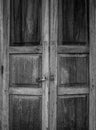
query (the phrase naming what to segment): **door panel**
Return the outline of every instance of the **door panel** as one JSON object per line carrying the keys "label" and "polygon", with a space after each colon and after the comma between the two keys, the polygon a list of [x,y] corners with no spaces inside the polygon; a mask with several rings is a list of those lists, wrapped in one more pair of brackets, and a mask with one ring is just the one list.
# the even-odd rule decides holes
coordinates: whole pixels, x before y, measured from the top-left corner
{"label": "door panel", "polygon": [[72,95],[74,96],[60,96],[58,97],[57,118],[57,130],[88,130],[88,97],[87,95],[79,96],[75,95],[77,96]]}
{"label": "door panel", "polygon": [[16,87],[25,87],[23,86],[32,87],[40,87],[41,84],[38,84],[37,79],[41,77],[42,77],[42,60],[41,55],[37,54],[32,55],[30,54],[12,54],[9,56],[9,60],[10,66],[9,64],[10,69],[9,67],[10,73],[10,85]]}
{"label": "door panel", "polygon": [[9,99],[10,105],[10,110],[9,114],[10,118],[10,128],[8,129],[13,130],[42,130],[41,121],[42,123],[42,112],[41,114],[42,108],[42,99],[41,97],[31,96],[23,96],[17,95],[19,96],[15,95],[14,96],[12,95],[11,94]]}
{"label": "door panel", "polygon": [[11,19],[11,25],[10,23],[11,29],[11,43],[9,44],[16,46],[21,46],[24,45],[22,46],[32,45],[30,46],[35,45],[40,45],[41,37],[41,31],[42,19],[41,21],[42,13],[42,0],[22,0],[24,1],[18,0],[11,0],[11,15],[10,13]]}
{"label": "door panel", "polygon": [[59,40],[58,44],[69,45],[67,44],[71,45],[74,44],[72,45],[77,45],[79,44],[84,45],[86,44],[88,39],[87,30],[87,22],[88,24],[87,17],[87,0],[59,0],[58,2],[59,8],[58,13],[59,13],[58,17],[59,21],[58,22],[59,26],[58,31],[59,32],[58,35],[58,42]]}
{"label": "door panel", "polygon": [[62,55],[60,54],[59,53],[58,60],[58,75],[59,75],[58,77],[59,87],[85,87],[83,86],[88,87],[89,78],[88,77],[88,61],[89,63],[88,59],[88,55],[84,54],[65,54],[67,55],[63,54]]}

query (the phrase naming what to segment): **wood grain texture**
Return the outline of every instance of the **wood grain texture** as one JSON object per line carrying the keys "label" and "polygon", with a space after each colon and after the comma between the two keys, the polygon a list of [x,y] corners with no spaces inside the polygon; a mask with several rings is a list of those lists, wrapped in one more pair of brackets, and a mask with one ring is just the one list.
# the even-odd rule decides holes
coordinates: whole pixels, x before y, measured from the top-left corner
{"label": "wood grain texture", "polygon": [[27,88],[30,86],[24,87],[25,86],[21,87],[10,87],[8,93],[9,91],[9,94],[13,95],[11,94],[16,95],[26,95],[29,96],[27,95],[31,96],[29,95],[36,96],[42,96],[42,92],[43,94],[42,89],[43,88],[31,88],[33,87]]}
{"label": "wood grain texture", "polygon": [[95,130],[96,128],[96,1],[94,0],[90,0],[89,6],[90,8],[90,18],[89,16],[90,20],[90,101],[89,116],[90,114],[89,120],[90,118],[89,125],[89,130]]}
{"label": "wood grain texture", "polygon": [[41,36],[41,17],[42,11],[41,13],[42,9],[42,0],[22,0],[24,1],[18,0],[11,0],[11,27],[10,25],[11,32],[10,30],[11,34],[11,45],[36,45],[40,44]]}
{"label": "wood grain texture", "polygon": [[74,97],[67,96],[69,97],[58,97],[58,101],[57,116],[57,130],[88,130],[88,100],[86,96],[84,97],[78,97],[78,96],[76,97],[72,96]]}
{"label": "wood grain texture", "polygon": [[79,43],[80,44],[85,44],[83,43],[82,42],[88,42],[87,41],[87,37],[88,39],[87,34],[87,6],[86,2],[88,1],[85,0],[59,0],[59,6],[58,21],[59,25],[58,30],[58,34],[59,44],[67,44],[67,46],[69,42],[69,45],[76,44],[78,44],[78,43],[76,42],[80,42],[82,43]]}
{"label": "wood grain texture", "polygon": [[3,5],[3,44],[2,42],[3,46],[3,55],[2,53],[3,57],[4,72],[3,75],[3,89],[2,93],[3,97],[3,101],[1,102],[3,102],[2,111],[2,130],[9,130],[9,116],[8,118],[9,112],[9,106],[8,108],[9,104],[8,90],[9,78],[9,61],[8,50],[7,52],[9,43],[9,38],[10,32],[9,34],[10,19],[10,0],[4,0],[3,3],[2,7]]}
{"label": "wood grain texture", "polygon": [[42,72],[42,60],[40,55],[35,55],[37,54],[33,55],[29,54],[28,55],[24,54],[16,55],[17,54],[13,55],[10,55],[10,60],[9,58],[10,66],[10,80],[9,78],[10,82],[10,85],[32,85],[33,83],[33,86],[37,84],[38,87],[40,87],[37,81],[38,78],[41,78]]}
{"label": "wood grain texture", "polygon": [[[42,130],[48,130],[49,128],[49,51],[48,50],[49,46],[49,42],[47,41],[48,42],[43,42],[43,55],[42,60],[43,58],[42,65],[42,75],[48,79],[44,82],[42,82],[42,93],[43,91],[42,96],[42,101],[43,99],[42,106]],[[47,10],[45,11],[48,11],[47,3],[48,4],[47,2],[49,1],[46,1],[46,8]]]}
{"label": "wood grain texture", "polygon": [[[3,65],[3,0],[0,0],[0,66]],[[3,84],[3,74],[1,74],[1,68],[0,71],[0,130],[2,126],[2,99],[4,98],[2,98]]]}
{"label": "wood grain texture", "polygon": [[54,42],[51,42],[50,55],[51,55],[50,60],[50,77],[52,74],[54,78],[55,79],[51,81],[50,79],[50,119],[49,117],[50,121],[50,130],[56,130],[56,120],[57,106],[57,56],[56,52],[57,54],[56,48],[57,50],[56,45],[58,43]]}
{"label": "wood grain texture", "polygon": [[50,77],[52,74],[54,78],[55,79],[51,81],[50,79],[50,99],[49,97],[50,101],[49,99],[50,105],[50,113],[49,117],[50,115],[49,119],[50,123],[49,121],[50,125],[50,130],[56,130],[56,124],[57,116],[56,118],[57,114],[56,116],[57,110],[57,45],[58,37],[57,39],[58,31],[58,14],[57,16],[58,12],[58,1],[56,0],[50,0],[50,11],[51,9],[50,14],[51,12],[50,17]]}
{"label": "wood grain texture", "polygon": [[[49,117],[49,122],[50,130],[56,130],[56,111],[57,93],[57,49],[58,51],[57,44],[57,21],[58,23],[57,16],[57,5],[58,5],[56,0],[51,0],[50,2],[51,6],[50,25],[50,64],[50,74],[53,74],[55,78],[54,83],[52,80],[50,83],[50,97],[48,100],[48,94],[49,90],[48,85],[49,87],[49,82],[43,83],[43,89],[42,93],[43,95],[42,102],[43,100],[42,107],[44,109],[40,110],[44,113],[42,113],[42,128],[43,130],[47,130],[48,128],[48,115]],[[3,104],[2,129],[4,130],[8,130],[8,103],[8,92],[10,91],[7,91],[9,82],[8,83],[9,77],[9,70],[8,72],[9,66],[8,68],[9,63],[8,56],[9,58],[8,52],[11,53],[23,53],[25,57],[24,50],[24,48],[20,49],[16,48],[12,48],[8,50],[9,36],[8,26],[9,22],[9,0],[4,0],[4,26],[4,53],[4,58],[3,56],[5,70],[4,71],[3,90]],[[90,89],[90,129],[88,130],[95,130],[96,128],[96,122],[95,124],[96,116],[96,108],[94,104],[96,104],[96,100],[95,96],[96,92],[95,87],[96,82],[95,77],[95,72],[96,68],[95,66],[96,56],[95,54],[96,50],[95,43],[96,43],[95,32],[96,27],[95,26],[96,21],[95,14],[96,14],[95,9],[95,0],[90,0],[91,5],[90,3],[91,8],[90,9],[92,14],[90,14],[91,20],[90,25],[91,27],[90,32],[90,42],[91,46],[90,61],[91,61],[90,66],[90,78],[91,76],[90,85],[91,85]],[[48,77],[49,75],[49,65],[48,67],[49,61],[48,62],[49,54],[49,11],[48,4],[49,6],[48,0],[43,0],[42,19],[43,19],[42,24],[43,25],[42,30],[42,40],[45,42],[42,42],[43,46],[43,61],[42,66],[43,70],[43,74]],[[70,50],[70,46],[68,50],[68,47],[67,50],[60,49],[58,52],[61,53],[89,53],[89,50],[86,51],[86,49],[82,50],[82,48],[78,49],[78,48]],[[20,95],[33,94],[35,92],[30,89],[26,93],[26,90],[20,92],[19,90],[15,91],[16,90],[11,91],[11,94],[22,94]],[[26,45],[30,45],[30,41],[31,37],[29,34],[27,37],[26,31],[28,34],[30,30],[24,31],[24,34],[21,35],[23,36],[27,43]],[[32,21],[31,16],[31,14],[27,12],[32,9],[32,5],[31,1],[29,0],[24,2],[29,3],[27,2],[31,3],[31,4],[28,4],[29,7],[25,13],[25,15],[30,15],[30,16],[26,16],[31,20],[28,21]],[[39,50],[39,51],[35,49],[31,50],[31,48],[25,48],[25,53],[35,53],[42,53],[42,50]],[[81,44],[83,39],[85,43],[86,37],[84,38],[81,34],[77,36],[76,34],[76,39],[77,39],[81,40]],[[60,95],[63,95],[69,92],[68,94],[72,94],[71,89],[66,92],[63,88],[64,93]],[[35,43],[38,43],[37,38],[36,40],[34,35],[34,41],[35,41],[34,45],[39,45]],[[49,112],[48,107],[48,103],[50,100],[50,115]],[[83,91],[80,93],[78,91],[74,91],[76,92],[75,94],[84,94]],[[71,22],[73,20],[73,16],[71,17],[68,16]],[[73,4],[71,4],[71,6],[69,10],[73,9]],[[71,38],[73,32],[69,32]],[[70,30],[70,28],[72,29],[71,25],[68,25]],[[23,20],[23,26],[26,24]],[[30,22],[29,23],[29,26],[33,26],[30,23]],[[16,37],[20,37],[16,33]],[[65,101],[61,101],[62,105],[64,102]],[[71,103],[75,102],[73,98],[73,100]],[[17,0],[17,4],[15,5],[18,5],[18,0]],[[15,28],[19,30],[19,27]],[[89,91],[86,91],[86,93],[89,93]],[[80,29],[82,29],[81,26],[80,24]],[[26,7],[27,9],[27,4],[26,3]],[[63,106],[61,105],[60,105],[61,108]],[[69,109],[69,106],[66,107]],[[21,45],[25,45],[25,43],[23,44]],[[35,95],[36,93],[39,94],[36,91]],[[74,128],[70,128],[71,130]],[[67,14],[70,15],[70,14],[71,13]],[[26,29],[26,27],[23,28]],[[36,36],[39,37],[39,35]],[[81,127],[80,130],[82,130]],[[25,4],[24,7],[25,9]],[[80,16],[79,14],[78,17]],[[69,21],[68,24],[70,23]],[[22,23],[17,23],[20,24]],[[74,30],[77,31],[79,30]],[[73,62],[72,65],[74,64]],[[41,90],[40,93],[41,95]],[[73,104],[72,107],[73,109]]]}
{"label": "wood grain texture", "polygon": [[21,55],[21,53],[26,54],[31,54],[29,53],[34,54],[40,54],[41,53],[42,55],[43,47],[41,46],[37,46],[25,47],[26,46],[20,47],[15,47],[11,46],[10,48],[9,46],[9,53],[12,54],[20,53]]}
{"label": "wood grain texture", "polygon": [[48,80],[45,81],[47,82],[43,82],[42,85],[42,92],[43,90],[42,97],[42,130],[46,130],[50,129],[49,126],[49,0],[42,0],[42,44],[43,48],[42,61],[42,75],[45,76]]}
{"label": "wood grain texture", "polygon": [[87,53],[88,55],[89,51],[89,47],[87,46],[74,46],[76,45],[70,46],[66,45],[62,46],[64,45],[59,45],[57,49],[59,55],[60,54],[70,54],[68,53],[72,54],[77,53],[78,54],[79,53],[80,54],[85,53],[86,54]]}
{"label": "wood grain texture", "polygon": [[10,130],[42,130],[41,120],[42,118],[42,104],[41,97],[37,97],[25,96],[18,96],[14,95],[16,96],[10,96]]}
{"label": "wood grain texture", "polygon": [[66,87],[62,86],[64,87],[60,87],[58,90],[58,95],[62,95],[60,96],[65,95],[72,95],[79,94],[77,95],[84,94],[89,94],[89,88],[84,86],[83,85],[81,89],[81,86],[80,86],[76,88],[76,86],[70,88]]}
{"label": "wood grain texture", "polygon": [[76,87],[81,86],[82,88],[82,85],[88,86],[89,79],[88,74],[89,76],[88,69],[89,71],[88,63],[89,65],[88,55],[80,54],[82,55],[77,54],[77,55],[75,54],[71,55],[73,54],[67,55],[69,54],[63,55],[64,54],[58,56],[58,63],[59,61],[58,66],[59,64],[58,71],[58,79],[59,85],[64,85],[66,87],[72,87],[72,86]]}
{"label": "wood grain texture", "polygon": [[[22,130],[23,125],[25,130],[29,130],[27,129],[42,130],[48,130],[48,109],[49,101],[48,103],[49,97],[48,99],[49,87],[49,81],[47,80],[46,82],[42,83],[42,90],[41,88],[37,89],[33,88],[30,91],[30,88],[25,88],[27,87],[26,85],[22,87],[18,85],[17,89],[13,84],[13,87],[9,87],[9,78],[11,75],[10,83],[14,83],[18,82],[22,84],[22,81],[24,84],[29,83],[36,83],[36,78],[39,73],[48,78],[49,78],[49,25],[49,0],[43,0],[42,4],[40,0],[23,0],[25,1],[19,0],[11,0],[11,4],[9,0],[4,0],[4,17],[3,15],[4,21],[4,27],[3,25],[4,30],[3,37],[4,41],[3,45],[4,49],[4,64],[3,95],[3,102],[2,123],[2,130],[17,129],[17,130],[21,129]],[[33,47],[28,47],[24,48],[23,44],[24,45],[33,45],[32,42],[35,45],[40,45],[41,36],[42,34],[42,47],[40,47],[40,48],[36,46],[32,48]],[[13,95],[13,99],[11,99],[10,108],[14,108],[12,109],[14,110],[10,109],[11,116],[9,113],[9,94]],[[19,108],[18,109],[18,105],[23,108],[20,115],[17,112],[17,116],[13,116],[17,111]],[[14,42],[14,46],[18,45],[16,46],[22,45],[23,47],[15,47],[11,46],[11,47],[8,45],[13,45],[13,41]],[[39,124],[38,122],[39,118],[37,117],[38,113],[42,116],[40,118],[40,122]],[[36,100],[39,98],[39,94],[43,98],[40,98],[40,102]],[[15,73],[17,77],[18,78],[14,78],[14,71],[17,72]],[[39,60],[39,55],[42,55],[42,61],[41,58]],[[27,96],[29,97],[33,96],[32,98],[28,99]],[[32,70],[33,67],[33,75],[31,74]],[[10,38],[11,38],[11,44],[9,44],[10,40]],[[33,127],[31,122],[30,121],[30,120],[33,122]],[[21,2],[23,2],[22,7],[21,6]],[[42,9],[41,7],[41,3],[43,7]],[[10,37],[10,33],[11,33],[12,37]],[[33,120],[33,118],[32,113],[34,116],[35,115]],[[41,66],[43,68],[40,70]],[[36,105],[38,107],[35,109]],[[24,112],[26,114],[21,114]],[[26,122],[30,124],[28,125],[26,123]],[[42,28],[42,32],[41,33],[41,28]],[[40,11],[39,9],[38,7],[40,7]],[[33,17],[33,13],[35,14]],[[42,19],[41,17],[40,15],[42,15]],[[13,101],[13,105],[12,107],[12,103]],[[40,111],[38,110],[40,107]],[[16,119],[15,121],[12,119]],[[9,123],[9,119],[11,120]],[[12,9],[13,11],[9,10]],[[11,15],[11,20],[10,18]],[[40,28],[37,27],[39,26]],[[36,55],[36,60],[35,58]],[[19,77],[18,74],[19,72]],[[17,94],[18,96],[15,95]],[[21,122],[24,121],[23,123]],[[10,124],[10,129],[9,127]],[[42,129],[41,127],[42,124]],[[29,127],[28,129],[27,126]],[[42,23],[42,27],[41,26]],[[40,127],[39,126],[40,123]]]}

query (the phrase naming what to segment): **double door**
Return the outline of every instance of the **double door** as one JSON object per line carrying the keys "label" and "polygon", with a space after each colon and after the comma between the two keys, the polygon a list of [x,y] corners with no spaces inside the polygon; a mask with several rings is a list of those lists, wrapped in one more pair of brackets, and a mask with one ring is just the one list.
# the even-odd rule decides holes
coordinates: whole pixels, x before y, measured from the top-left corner
{"label": "double door", "polygon": [[[90,116],[90,88],[89,63],[89,13],[89,4],[88,0],[23,0],[4,0],[3,5],[4,8],[3,13],[4,31],[3,54],[4,71],[3,76],[3,103],[2,126],[2,130],[67,130],[89,130],[89,122],[90,118],[94,118]],[[90,127],[91,129],[92,120],[91,120]],[[92,92],[95,89],[91,89]],[[91,103],[95,100],[93,99]]]}

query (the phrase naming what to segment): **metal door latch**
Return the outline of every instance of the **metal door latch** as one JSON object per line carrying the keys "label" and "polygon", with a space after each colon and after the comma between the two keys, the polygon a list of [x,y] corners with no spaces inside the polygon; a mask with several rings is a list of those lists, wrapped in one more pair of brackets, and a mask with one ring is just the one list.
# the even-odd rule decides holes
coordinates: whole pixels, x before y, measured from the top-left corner
{"label": "metal door latch", "polygon": [[35,81],[39,82],[43,82],[47,80],[48,79],[44,76],[41,78],[39,78]]}
{"label": "metal door latch", "polygon": [[54,75],[50,75],[50,81],[54,81]]}

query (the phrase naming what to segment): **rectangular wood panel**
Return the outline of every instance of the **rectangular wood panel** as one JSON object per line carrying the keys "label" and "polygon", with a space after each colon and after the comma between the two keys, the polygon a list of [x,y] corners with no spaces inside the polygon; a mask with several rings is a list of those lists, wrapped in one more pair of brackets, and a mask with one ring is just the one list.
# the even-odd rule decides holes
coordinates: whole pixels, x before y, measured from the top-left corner
{"label": "rectangular wood panel", "polygon": [[10,75],[9,80],[10,78],[10,83],[11,87],[12,85],[16,87],[16,86],[18,87],[19,86],[24,87],[24,85],[33,85],[33,87],[36,87],[37,84],[37,87],[40,87],[37,81],[38,78],[41,78],[42,72],[42,60],[41,55],[33,54],[34,55],[30,54],[11,54],[9,57],[10,64],[9,65]]}
{"label": "rectangular wood panel", "polygon": [[88,68],[89,64],[88,66],[89,63],[88,56],[87,54],[69,54],[63,55],[64,54],[58,56],[58,63],[59,61],[58,66],[59,64],[58,69],[58,82],[59,82],[58,84],[62,86],[63,85],[64,87],[68,87],[77,86],[75,87],[81,86],[81,87],[85,85],[85,87],[88,86],[88,81],[89,83],[88,76],[89,73],[88,72],[89,66]]}
{"label": "rectangular wood panel", "polygon": [[64,96],[58,97],[57,115],[57,130],[88,130],[88,100],[87,96],[82,95],[81,97],[79,96]]}
{"label": "rectangular wood panel", "polygon": [[42,12],[41,14],[42,10],[42,0],[22,0],[24,1],[20,0],[11,0],[10,5],[11,5],[10,8],[10,13],[11,11],[10,17],[11,15],[10,24],[10,32],[11,36],[10,34],[11,45],[15,46],[18,45],[16,46],[25,45],[38,45],[40,44],[41,36],[41,18]]}
{"label": "rectangular wood panel", "polygon": [[13,130],[42,130],[42,124],[41,126],[42,116],[42,102],[41,97],[24,96],[20,96],[14,95],[15,96],[10,95],[10,113],[9,111],[10,117],[10,128],[8,129]]}
{"label": "rectangular wood panel", "polygon": [[59,44],[66,44],[68,45],[77,44],[75,45],[80,44],[85,45],[87,41],[88,36],[87,35],[87,0],[59,0],[58,2],[59,7],[58,20],[59,25],[58,28],[58,36]]}

